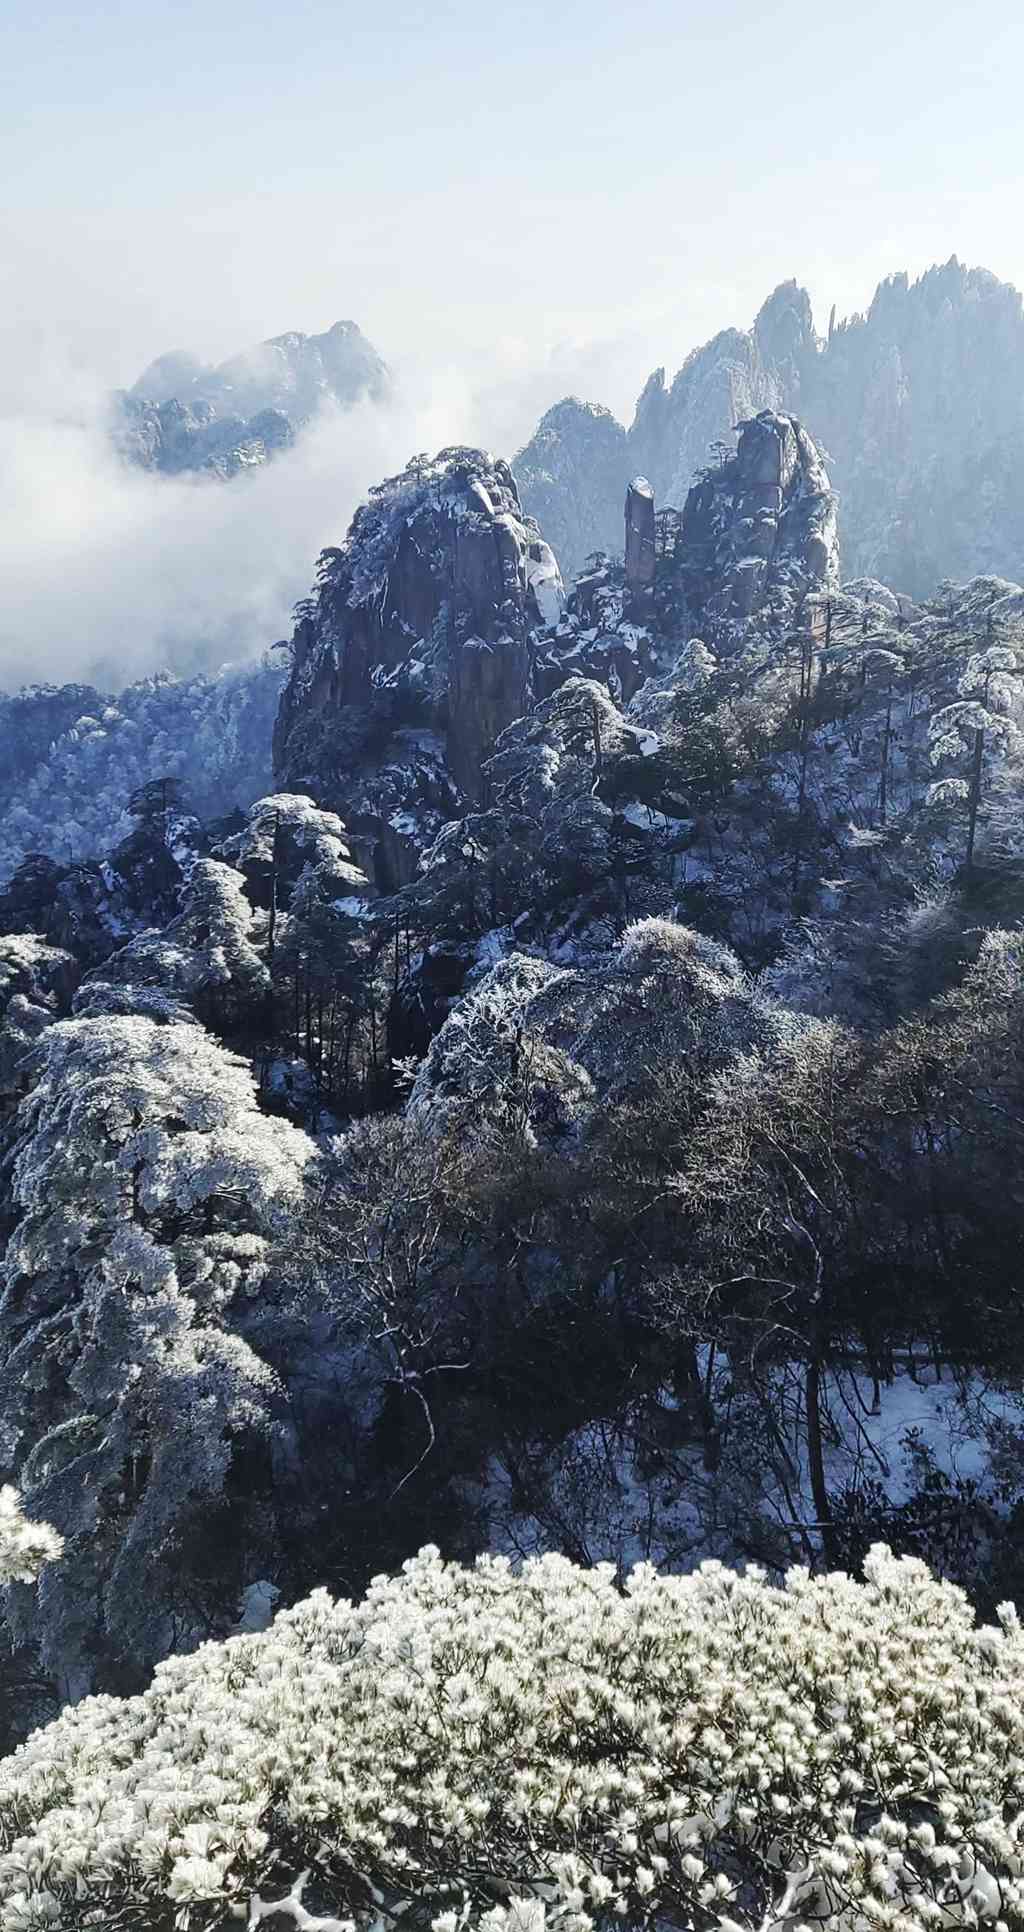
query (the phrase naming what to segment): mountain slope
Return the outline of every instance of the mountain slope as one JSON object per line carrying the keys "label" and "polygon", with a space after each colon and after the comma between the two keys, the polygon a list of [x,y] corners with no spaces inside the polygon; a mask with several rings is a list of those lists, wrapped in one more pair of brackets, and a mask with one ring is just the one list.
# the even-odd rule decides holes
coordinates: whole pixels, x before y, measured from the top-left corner
{"label": "mountain slope", "polygon": [[550,411],[514,463],[526,508],[541,515],[569,576],[580,570],[588,550],[616,547],[622,498],[629,476],[639,471],[651,480],[659,502],[682,508],[688,486],[738,420],[766,407],[796,413],[823,447],[842,506],[844,571],[850,576],[872,575],[915,597],[926,596],[943,575],[959,581],[979,572],[1019,579],[1024,573],[1024,517],[1015,478],[1024,448],[1024,317],[1019,293],[982,269],[966,269],[954,259],[913,282],[900,274],[881,284],[867,312],[816,335],[808,296],[792,281],[775,290],[747,333],[730,329],[691,353],[670,385],[657,370],[644,388],[629,432],[612,422],[602,425],[602,445],[619,458],[596,463],[594,409],[569,400]]}
{"label": "mountain slope", "polygon": [[206,819],[249,804],[270,782],[270,732],[284,673],[280,665],[265,662],[180,681],[166,674],[139,681],[117,694],[104,694],[89,686],[31,686],[12,696],[0,695],[0,886],[30,852],[64,862],[100,857],[130,829],[126,809],[131,793],[152,780],[177,780],[188,808]]}
{"label": "mountain slope", "polygon": [[[919,605],[870,580],[837,585],[836,504],[820,449],[796,417],[765,408],[676,510],[657,513],[649,486],[630,490],[624,565],[597,561],[563,604],[555,562],[502,460],[453,447],[373,490],[299,613],[275,735],[276,790],[227,823],[200,825],[159,775],[129,802],[134,829],[100,859],[27,859],[0,898],[0,1474],[65,1540],[63,1575],[0,1606],[0,1641],[20,1671],[11,1728],[32,1722],[52,1669],[69,1695],[136,1688],[156,1659],[238,1628],[238,1599],[291,1602],[318,1583],[354,1592],[427,1539],[458,1553],[550,1551],[689,1571],[705,1558],[855,1569],[878,1536],[938,1562],[987,1608],[1021,1587],[1023,1325],[1012,1286],[1021,1245],[1024,1096],[1024,590],[987,576]],[[223,726],[216,689],[199,698],[195,728]],[[89,771],[94,720],[64,749]],[[35,744],[62,715],[41,693]]]}

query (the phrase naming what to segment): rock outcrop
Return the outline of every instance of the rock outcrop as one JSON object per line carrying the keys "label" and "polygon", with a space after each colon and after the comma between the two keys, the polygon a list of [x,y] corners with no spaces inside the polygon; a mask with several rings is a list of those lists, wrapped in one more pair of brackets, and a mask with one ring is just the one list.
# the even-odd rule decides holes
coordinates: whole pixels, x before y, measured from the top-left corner
{"label": "rock outcrop", "polygon": [[806,592],[839,588],[837,506],[819,450],[796,418],[764,411],[740,425],[736,454],[711,470],[689,491],[682,517],[677,567],[692,630],[720,648],[738,644],[749,621],[756,616],[761,629],[770,630],[790,619]]}
{"label": "rock outcrop", "polygon": [[721,660],[749,647],[760,657],[795,623],[807,594],[839,588],[837,506],[820,450],[797,419],[767,410],[740,425],[736,452],[705,472],[689,491],[683,511],[658,512],[650,484],[636,478],[626,493],[623,566],[605,561],[576,580],[562,620],[547,643],[538,670],[546,693],[572,675],[604,682],[617,703],[630,704],[644,685],[654,690],[665,672],[673,689],[679,684],[679,649],[697,637]]}
{"label": "rock outcrop", "polygon": [[633,599],[642,600],[653,586],[655,574],[655,502],[653,489],[644,477],[635,477],[627,488],[625,506],[624,558],[627,591]]}
{"label": "rock outcrop", "polygon": [[319,590],[300,614],[292,645],[292,673],[282,698],[274,740],[275,771],[290,789],[314,791],[343,814],[362,864],[385,889],[411,876],[421,851],[461,800],[480,804],[485,790],[482,765],[499,732],[528,709],[534,694],[535,637],[558,621],[562,604],[561,579],[553,553],[533,520],[524,515],[509,465],[475,450],[456,448],[413,461],[404,473],[379,486],[354,518],[345,546],[323,553]]}

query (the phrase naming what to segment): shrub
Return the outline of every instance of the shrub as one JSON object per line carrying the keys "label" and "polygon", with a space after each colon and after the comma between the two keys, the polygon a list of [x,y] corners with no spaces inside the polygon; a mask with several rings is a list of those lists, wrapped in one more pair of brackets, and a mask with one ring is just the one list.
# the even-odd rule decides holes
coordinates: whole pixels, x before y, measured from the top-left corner
{"label": "shrub", "polygon": [[641,1565],[620,1589],[610,1565],[586,1571],[551,1555],[513,1569],[493,1556],[459,1569],[427,1548],[395,1578],[378,1578],[358,1607],[318,1592],[259,1633],[162,1663],[144,1696],[88,1700],[36,1735],[0,1769],[0,1927],[212,1927],[281,1910],[300,1927],[323,1910],[359,1927],[405,1920],[450,1932],[476,1922],[491,1932],[585,1932],[614,1918],[705,1929],[807,1924],[891,1928],[1020,1923],[1024,1905],[1024,1633],[1009,1605],[994,1628],[977,1628],[963,1594],[878,1545],[865,1563],[866,1582],[793,1570],[780,1588],[710,1563],[692,1576],[663,1578]]}

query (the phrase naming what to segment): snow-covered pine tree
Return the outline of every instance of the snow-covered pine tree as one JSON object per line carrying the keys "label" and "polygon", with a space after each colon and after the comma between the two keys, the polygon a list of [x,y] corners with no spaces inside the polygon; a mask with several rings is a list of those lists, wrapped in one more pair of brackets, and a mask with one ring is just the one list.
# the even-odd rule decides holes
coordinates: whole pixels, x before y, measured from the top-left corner
{"label": "snow-covered pine tree", "polygon": [[[249,1338],[266,1262],[266,1237],[279,1213],[297,1200],[312,1144],[294,1127],[260,1114],[249,1068],[196,1024],[130,1013],[98,1014],[52,1024],[41,1038],[36,1083],[22,1104],[12,1178],[18,1220],[0,1274],[0,1420],[3,1462],[32,1512],[52,1521],[66,1540],[65,1559],[33,1593],[12,1591],[8,1614],[19,1638],[34,1640],[70,1695],[100,1682],[131,1681],[168,1650],[228,1626],[258,1536],[272,1534],[262,1503],[282,1404],[274,1375]],[[224,1488],[247,1456],[245,1492],[225,1529]]]}

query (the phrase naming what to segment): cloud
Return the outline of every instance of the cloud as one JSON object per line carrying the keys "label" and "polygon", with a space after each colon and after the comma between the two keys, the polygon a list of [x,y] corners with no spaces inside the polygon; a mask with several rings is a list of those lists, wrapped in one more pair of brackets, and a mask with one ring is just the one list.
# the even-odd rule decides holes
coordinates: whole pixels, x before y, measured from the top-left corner
{"label": "cloud", "polygon": [[35,370],[8,387],[0,429],[0,689],[31,681],[85,679],[112,689],[163,666],[182,671],[252,657],[290,631],[290,608],[309,590],[319,549],[342,540],[353,512],[373,482],[403,467],[411,454],[465,438],[467,398],[435,387],[421,402],[404,395],[387,408],[368,404],[321,416],[290,450],[259,470],[225,484],[205,476],[159,477],[133,469],[117,459],[105,435],[100,401],[64,368],[51,368],[51,385]]}
{"label": "cloud", "polygon": [[456,364],[421,356],[399,367],[393,402],[322,414],[291,449],[256,471],[227,483],[200,475],[165,477],[130,468],[115,455],[105,429],[106,396],[93,341],[24,328],[6,331],[0,350],[0,690],[38,681],[86,680],[112,690],[161,667],[184,672],[252,658],[290,631],[292,606],[310,590],[319,550],[342,540],[354,511],[374,482],[401,469],[412,454],[458,443],[480,444],[511,458],[550,404],[572,391],[600,401],[606,381],[637,346],[626,337],[606,344],[567,340],[547,350],[510,335]]}

